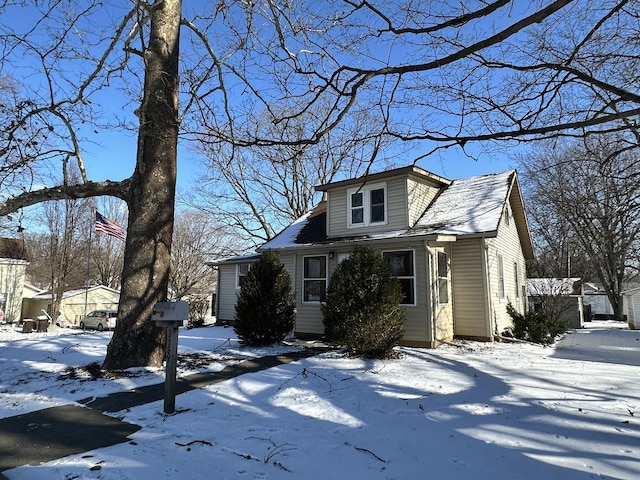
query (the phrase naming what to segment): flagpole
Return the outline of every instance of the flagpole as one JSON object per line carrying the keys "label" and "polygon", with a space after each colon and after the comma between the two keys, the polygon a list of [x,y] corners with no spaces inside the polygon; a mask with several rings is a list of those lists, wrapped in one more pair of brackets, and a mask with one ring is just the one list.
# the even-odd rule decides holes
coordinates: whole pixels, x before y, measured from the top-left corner
{"label": "flagpole", "polygon": [[93,219],[90,225],[89,239],[87,251],[87,262],[85,280],[85,295],[84,310],[83,319],[87,316],[88,293],[88,286],[90,270],[91,245],[92,241],[92,235],[94,227],[95,221],[95,213],[94,211]]}

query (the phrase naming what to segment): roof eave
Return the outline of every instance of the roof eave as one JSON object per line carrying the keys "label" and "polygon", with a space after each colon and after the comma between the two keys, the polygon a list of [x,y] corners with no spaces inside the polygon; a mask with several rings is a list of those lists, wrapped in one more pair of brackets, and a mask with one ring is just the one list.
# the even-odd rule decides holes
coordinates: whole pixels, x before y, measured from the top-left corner
{"label": "roof eave", "polygon": [[443,186],[450,185],[452,181],[416,166],[412,165],[395,169],[373,173],[369,173],[359,177],[332,182],[315,186],[315,190],[321,192],[334,188],[373,182],[394,176],[410,175],[435,182]]}

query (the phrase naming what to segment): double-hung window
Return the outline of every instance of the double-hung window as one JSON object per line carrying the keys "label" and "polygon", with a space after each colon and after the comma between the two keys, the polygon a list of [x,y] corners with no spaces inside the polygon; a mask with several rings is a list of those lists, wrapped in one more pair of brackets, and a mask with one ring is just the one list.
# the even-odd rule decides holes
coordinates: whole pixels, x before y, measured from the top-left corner
{"label": "double-hung window", "polygon": [[350,194],[350,200],[351,204],[350,206],[351,214],[350,221],[351,225],[360,225],[364,224],[364,200],[363,202],[364,195],[362,191],[358,191]]}
{"label": "double-hung window", "polygon": [[348,191],[349,217],[348,216],[349,227],[353,227],[366,226],[386,223],[387,214],[386,199],[386,188],[385,184],[377,184],[373,185],[367,185],[350,189]]}
{"label": "double-hung window", "polygon": [[245,278],[248,272],[250,267],[250,263],[242,263],[236,265],[236,288],[241,288]]}
{"label": "double-hung window", "polygon": [[515,292],[515,296],[518,300],[520,297],[520,284],[519,271],[519,267],[517,262],[514,262],[514,276]]}
{"label": "double-hung window", "polygon": [[415,305],[415,277],[414,254],[413,250],[404,250],[400,251],[391,251],[383,252],[383,256],[391,268],[393,276],[400,282],[403,297],[400,303],[404,305]]}
{"label": "double-hung window", "polygon": [[449,269],[448,256],[445,252],[437,251],[437,276],[438,298],[438,304],[449,304],[449,282],[448,275]]}
{"label": "double-hung window", "polygon": [[324,255],[316,256],[305,256],[303,263],[303,302],[319,302],[324,300],[326,292],[327,280],[327,257]]}

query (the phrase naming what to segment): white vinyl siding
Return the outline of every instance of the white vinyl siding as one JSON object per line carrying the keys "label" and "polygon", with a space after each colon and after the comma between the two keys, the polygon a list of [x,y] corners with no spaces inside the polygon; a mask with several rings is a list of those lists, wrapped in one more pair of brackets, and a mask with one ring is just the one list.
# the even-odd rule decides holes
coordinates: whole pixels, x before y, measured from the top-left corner
{"label": "white vinyl siding", "polygon": [[236,287],[237,279],[236,268],[236,264],[220,264],[218,267],[218,279],[217,302],[218,306],[217,317],[217,321],[222,322],[229,322],[234,320],[235,316],[235,307],[238,291]]}

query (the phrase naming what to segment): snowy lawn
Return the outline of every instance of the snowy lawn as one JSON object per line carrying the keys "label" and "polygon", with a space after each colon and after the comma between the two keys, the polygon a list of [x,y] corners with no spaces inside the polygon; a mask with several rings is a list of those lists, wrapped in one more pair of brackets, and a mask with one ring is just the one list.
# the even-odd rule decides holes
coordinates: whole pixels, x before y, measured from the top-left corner
{"label": "snowy lawn", "polygon": [[[401,347],[401,359],[384,361],[343,357],[338,351],[248,375],[177,396],[177,413],[164,416],[162,401],[112,414],[143,427],[126,443],[67,457],[37,466],[26,466],[3,472],[10,479],[107,479],[111,480],[177,478],[200,479],[395,479],[640,479],[640,331],[628,331],[616,322],[593,322],[584,330],[571,331],[553,348],[530,345],[462,342],[457,346],[447,345],[434,350]],[[49,333],[20,334],[6,328],[0,332],[0,418],[163,380],[163,372],[151,369],[129,370],[116,375],[101,375],[94,366],[103,360],[110,332],[82,333],[65,329]],[[299,348],[290,345],[258,350],[241,348],[231,328],[210,327],[180,331],[179,350],[183,354],[179,374],[208,370],[213,371],[243,359]]]}

